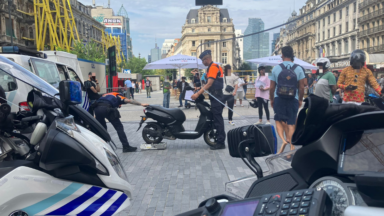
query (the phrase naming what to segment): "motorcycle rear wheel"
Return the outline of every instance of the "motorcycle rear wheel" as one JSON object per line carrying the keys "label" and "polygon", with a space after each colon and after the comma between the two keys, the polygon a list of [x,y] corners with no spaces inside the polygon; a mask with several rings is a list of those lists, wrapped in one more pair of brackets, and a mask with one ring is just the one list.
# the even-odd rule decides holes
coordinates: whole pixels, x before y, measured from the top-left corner
{"label": "motorcycle rear wheel", "polygon": [[143,128],[142,135],[142,136],[144,140],[147,144],[156,144],[160,143],[163,139],[163,137],[161,136],[159,137],[155,136],[155,137],[145,131],[149,130],[153,130],[156,131],[161,129],[159,128],[158,128],[154,125],[149,124],[151,125],[147,125]]}
{"label": "motorcycle rear wheel", "polygon": [[215,147],[217,144],[216,138],[215,136],[216,130],[214,130],[210,129],[208,130],[204,133],[204,140],[208,146],[209,145],[211,147]]}

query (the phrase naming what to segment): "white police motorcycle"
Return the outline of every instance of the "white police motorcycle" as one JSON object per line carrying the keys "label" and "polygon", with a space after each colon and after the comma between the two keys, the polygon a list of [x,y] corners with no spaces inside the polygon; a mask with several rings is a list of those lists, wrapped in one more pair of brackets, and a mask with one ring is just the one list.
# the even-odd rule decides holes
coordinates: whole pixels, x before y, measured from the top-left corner
{"label": "white police motorcycle", "polygon": [[[83,127],[76,124],[73,116],[69,115],[69,105],[81,104],[81,88],[78,82],[64,81],[60,83],[60,92],[55,88],[17,64],[0,56],[0,73],[4,73],[35,88],[28,95],[27,100],[31,111],[21,111],[17,113],[11,113],[10,105],[2,103],[0,107],[0,215],[14,216],[51,215],[114,215],[129,206],[132,188],[118,157],[110,145],[98,136]],[[60,101],[56,96],[60,95]]]}

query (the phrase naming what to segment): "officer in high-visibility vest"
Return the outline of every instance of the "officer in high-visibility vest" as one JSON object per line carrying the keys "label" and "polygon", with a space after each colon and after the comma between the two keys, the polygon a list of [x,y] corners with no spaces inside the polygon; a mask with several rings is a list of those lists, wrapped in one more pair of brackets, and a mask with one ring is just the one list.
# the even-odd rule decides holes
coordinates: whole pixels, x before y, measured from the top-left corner
{"label": "officer in high-visibility vest", "polygon": [[123,146],[123,152],[132,152],[137,150],[137,148],[130,146],[126,135],[124,132],[124,128],[120,120],[120,114],[118,110],[122,104],[130,103],[135,105],[148,106],[148,104],[143,104],[138,102],[134,100],[128,99],[120,94],[116,92],[111,92],[113,93],[108,93],[103,95],[102,97],[98,99],[94,106],[94,110],[96,118],[101,125],[107,130],[107,127],[105,119],[107,119],[113,126],[117,132],[119,138]]}
{"label": "officer in high-visibility vest", "polygon": [[204,90],[208,90],[211,94],[209,97],[211,104],[211,111],[213,115],[214,125],[214,129],[215,127],[217,133],[216,139],[217,143],[215,147],[211,147],[211,150],[225,149],[225,137],[224,122],[222,114],[224,106],[222,105],[223,97],[223,88],[224,84],[223,79],[223,71],[221,67],[212,61],[211,52],[210,50],[205,50],[199,57],[205,66],[208,66],[207,71],[207,77],[208,79],[207,84],[191,97],[195,101],[200,95],[204,93]]}

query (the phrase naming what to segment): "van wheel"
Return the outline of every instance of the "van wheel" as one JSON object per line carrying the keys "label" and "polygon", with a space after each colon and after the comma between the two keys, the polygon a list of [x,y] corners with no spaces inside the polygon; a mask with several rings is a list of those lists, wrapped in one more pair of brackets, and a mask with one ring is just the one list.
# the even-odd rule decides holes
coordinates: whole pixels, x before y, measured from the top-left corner
{"label": "van wheel", "polygon": [[204,133],[204,140],[208,146],[209,145],[211,147],[215,147],[217,145],[216,136],[216,129],[210,129]]}
{"label": "van wheel", "polygon": [[163,139],[162,134],[162,129],[158,126],[157,125],[149,124],[144,127],[142,132],[142,136],[144,140],[147,144],[156,144],[160,143]]}

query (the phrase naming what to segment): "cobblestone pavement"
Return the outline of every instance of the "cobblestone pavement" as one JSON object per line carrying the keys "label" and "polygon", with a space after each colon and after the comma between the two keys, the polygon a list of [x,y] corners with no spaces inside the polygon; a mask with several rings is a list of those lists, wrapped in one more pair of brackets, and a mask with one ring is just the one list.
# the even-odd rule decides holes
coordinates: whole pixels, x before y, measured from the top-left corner
{"label": "cobblestone pavement", "polygon": [[[167,146],[167,150],[147,150],[143,151],[139,150],[133,153],[122,153],[120,148],[117,151],[129,178],[129,182],[133,185],[135,189],[133,195],[131,206],[119,215],[173,215],[187,211],[196,208],[200,202],[213,196],[225,193],[225,183],[246,176],[253,174],[241,159],[233,158],[229,155],[228,148],[224,150],[214,151],[210,150],[203,140],[203,137],[195,140],[166,140]],[[138,122],[125,122],[124,126],[127,133],[130,144],[138,148],[143,141],[141,134],[142,129],[137,132]],[[111,125],[107,125],[114,141],[122,148],[116,133]],[[198,121],[190,120],[184,124],[186,129],[193,129]],[[238,126],[249,125],[248,121],[242,120],[238,120]],[[264,162],[264,158],[257,158],[263,169],[267,168]],[[235,128],[226,124],[226,131]]]}

